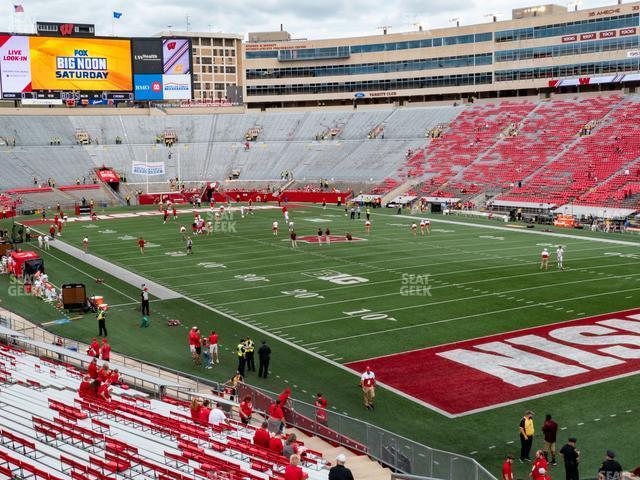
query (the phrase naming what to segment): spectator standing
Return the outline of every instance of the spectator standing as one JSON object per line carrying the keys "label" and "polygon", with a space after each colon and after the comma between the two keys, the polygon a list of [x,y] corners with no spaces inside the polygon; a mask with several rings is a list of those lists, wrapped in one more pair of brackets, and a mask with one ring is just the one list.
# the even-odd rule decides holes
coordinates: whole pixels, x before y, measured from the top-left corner
{"label": "spectator standing", "polygon": [[261,346],[258,351],[259,361],[259,378],[266,378],[268,377],[271,352],[271,348],[267,345],[264,339]]}
{"label": "spectator standing", "polygon": [[254,355],[255,346],[253,340],[247,336],[244,343],[244,347],[246,364],[247,371],[256,372],[255,366]]}
{"label": "spectator standing", "polygon": [[375,375],[369,366],[367,366],[364,373],[361,376],[360,385],[362,389],[363,393],[363,397],[365,408],[370,410],[374,409],[375,391],[375,387],[376,383],[375,379]]}
{"label": "spectator standing", "polygon": [[283,430],[285,425],[284,414],[281,404],[278,398],[269,408],[268,425],[268,429],[270,433],[275,434]]}
{"label": "spectator standing", "polygon": [[505,459],[502,466],[502,475],[500,480],[514,480],[514,474],[513,476],[512,466],[514,457],[512,454],[508,454]]}
{"label": "spectator standing", "polygon": [[148,316],[150,315],[149,302],[149,295],[148,288],[144,286],[141,292],[141,307],[142,315],[144,316]]}
{"label": "spectator standing", "polygon": [[240,339],[240,341],[236,348],[236,354],[238,358],[238,363],[237,370],[244,378],[246,364],[245,347],[244,339]]}
{"label": "spectator standing", "polygon": [[559,452],[564,461],[566,480],[579,480],[579,474],[578,467],[580,452],[575,447],[577,440],[575,437],[570,437],[567,444],[562,447]]}
{"label": "spectator standing", "polygon": [[328,476],[328,480],[354,480],[352,472],[345,466],[346,460],[346,456],[343,454],[339,454],[336,458],[336,465],[331,468]]}
{"label": "spectator standing", "polygon": [[201,345],[202,357],[204,366],[207,370],[212,368],[211,363],[211,357],[209,348],[208,344],[208,340],[206,337],[202,337],[201,341]]}
{"label": "spectator standing", "polygon": [[279,396],[280,406],[283,408],[290,406],[291,405],[287,405],[287,401],[288,403],[291,395],[291,389],[287,387],[283,390]]}
{"label": "spectator standing", "polygon": [[219,365],[218,342],[218,335],[215,331],[211,331],[208,341],[209,341],[209,348],[211,359],[212,364],[215,357],[215,363]]}
{"label": "spectator standing", "polygon": [[261,425],[261,427],[255,431],[253,438],[253,444],[259,446],[266,448],[269,448],[269,444],[270,442],[271,436],[267,428],[268,424],[265,420]]}
{"label": "spectator standing", "polygon": [[92,343],[89,346],[88,351],[87,349],[87,354],[95,358],[99,358],[100,354],[100,345],[95,337],[92,339]]}
{"label": "spectator standing", "polygon": [[101,355],[101,359],[106,362],[110,361],[110,357],[111,347],[108,343],[106,338],[102,339]]}
{"label": "spectator standing", "polygon": [[89,396],[91,388],[91,382],[92,378],[87,375],[88,376],[84,376],[82,382],[81,382],[78,390],[78,394],[80,398],[84,398],[88,396]]}
{"label": "spectator standing", "polygon": [[300,461],[300,457],[296,454],[290,457],[290,463],[285,467],[284,480],[304,480],[308,478],[308,474],[304,472],[302,468],[299,465]]}
{"label": "spectator standing", "polygon": [[609,449],[606,453],[606,458],[601,465],[598,471],[598,480],[623,480],[622,471],[623,471],[621,465],[615,459],[615,453]]}
{"label": "spectator standing", "polygon": [[199,331],[197,326],[193,326],[189,334],[189,346],[190,350],[193,360],[195,366],[199,366],[201,362],[200,356],[201,354],[201,341]]}
{"label": "spectator standing", "polygon": [[108,402],[111,402],[110,391],[110,385],[111,387],[110,381],[105,381],[107,382],[102,383],[98,389],[97,392],[97,397],[101,400]]}
{"label": "spectator standing", "polygon": [[[104,336],[106,337],[108,335],[106,327],[106,312],[104,309],[100,308],[97,314],[97,317],[99,329],[99,336]],[[99,351],[99,347],[98,350],[96,351]]]}
{"label": "spectator standing", "polygon": [[556,458],[556,444],[558,425],[552,418],[551,414],[546,414],[545,421],[542,427],[542,431],[544,436],[544,445],[543,450],[546,457],[549,453],[551,456],[551,463],[553,466],[557,465]]}
{"label": "spectator standing", "polygon": [[533,420],[534,413],[531,411],[526,411],[520,422],[519,427],[520,441],[521,445],[520,462],[522,463],[526,461],[531,463],[530,452],[532,447],[533,437],[535,432]]}
{"label": "spectator standing", "polygon": [[247,395],[239,405],[240,420],[244,425],[248,425],[250,421],[253,412],[253,408],[251,396]]}
{"label": "spectator standing", "polygon": [[327,404],[327,400],[323,397],[322,393],[317,393],[316,398],[314,402],[314,406],[316,407],[316,420],[319,424],[326,425],[328,424],[327,417],[326,408]]}

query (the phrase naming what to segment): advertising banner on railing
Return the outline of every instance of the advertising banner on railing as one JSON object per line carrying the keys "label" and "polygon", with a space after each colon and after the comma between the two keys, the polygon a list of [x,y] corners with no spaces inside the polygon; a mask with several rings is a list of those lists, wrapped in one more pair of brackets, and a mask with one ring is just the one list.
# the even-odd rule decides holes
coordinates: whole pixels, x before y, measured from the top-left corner
{"label": "advertising banner on railing", "polygon": [[132,173],[135,174],[148,176],[165,175],[165,162],[150,162],[132,161]]}

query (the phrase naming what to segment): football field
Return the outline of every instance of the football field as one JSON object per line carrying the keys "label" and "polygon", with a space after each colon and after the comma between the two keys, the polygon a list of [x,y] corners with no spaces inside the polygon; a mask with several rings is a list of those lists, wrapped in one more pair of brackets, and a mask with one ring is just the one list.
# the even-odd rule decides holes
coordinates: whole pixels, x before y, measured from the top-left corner
{"label": "football field", "polygon": [[[294,397],[309,401],[314,392],[321,389],[336,410],[368,420],[431,446],[471,455],[494,470],[505,451],[518,454],[517,424],[524,410],[531,407],[540,416],[552,412],[562,427],[560,443],[571,433],[590,445],[578,445],[585,455],[584,468],[594,468],[606,448],[627,452],[630,461],[634,447],[622,439],[634,437],[640,424],[634,405],[640,390],[634,375],[640,368],[633,348],[639,346],[640,237],[553,229],[519,229],[500,222],[431,215],[430,235],[422,235],[419,227],[414,236],[410,224],[419,223],[421,215],[396,215],[393,209],[372,209],[370,233],[365,232],[365,208],[360,219],[350,219],[340,207],[290,206],[289,213],[299,240],[293,249],[279,207],[257,209],[243,218],[236,207],[227,210],[218,221],[206,211],[203,218],[214,222],[214,234],[193,236],[193,255],[187,255],[180,225],[185,225],[190,236],[193,212],[180,210],[179,218],[163,224],[161,215],[117,218],[66,224],[62,240],[81,248],[83,238],[89,238],[89,252],[182,294],[182,299],[152,301],[152,330],[137,330],[139,289],[94,269],[54,249],[42,255],[53,282],[83,281],[81,276],[105,278],[105,285],[96,285],[85,278],[91,292],[103,294],[110,305],[109,335],[115,350],[192,372],[186,348],[186,328],[197,324],[202,331],[219,330],[225,365],[197,373],[220,381],[230,376],[235,366],[233,348],[241,335],[272,342],[274,375],[263,386],[276,390],[295,384]],[[387,389],[380,391],[379,408],[373,413],[361,408],[355,373],[370,364]],[[66,336],[86,340],[97,333],[92,317],[49,328]],[[550,249],[549,270],[540,270],[542,248]],[[556,246],[564,246],[564,270],[556,267]],[[318,229],[331,229],[331,244],[317,236]],[[181,319],[183,330],[164,326],[168,319]],[[136,243],[142,235],[147,243],[143,256]],[[272,235],[272,221],[280,222],[279,235]],[[618,335],[597,343],[594,336]],[[24,301],[6,300],[24,309]],[[36,316],[44,322],[47,316],[38,311]],[[247,382],[259,383],[249,374]]]}

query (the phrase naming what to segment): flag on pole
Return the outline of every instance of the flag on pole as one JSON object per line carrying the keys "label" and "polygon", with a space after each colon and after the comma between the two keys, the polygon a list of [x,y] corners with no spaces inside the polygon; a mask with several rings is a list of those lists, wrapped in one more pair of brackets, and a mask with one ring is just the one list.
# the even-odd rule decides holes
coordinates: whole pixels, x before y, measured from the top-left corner
{"label": "flag on pole", "polygon": [[22,5],[14,5],[14,13],[24,13],[24,9]]}
{"label": "flag on pole", "polygon": [[113,14],[113,18],[116,19],[120,19],[121,15],[122,17],[122,12],[118,12],[114,11]]}

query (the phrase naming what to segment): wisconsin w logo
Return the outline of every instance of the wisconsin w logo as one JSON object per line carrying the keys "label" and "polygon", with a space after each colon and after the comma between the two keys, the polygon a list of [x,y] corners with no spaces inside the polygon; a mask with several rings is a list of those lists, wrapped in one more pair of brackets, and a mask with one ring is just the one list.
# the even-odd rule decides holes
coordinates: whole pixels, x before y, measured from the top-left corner
{"label": "wisconsin w logo", "polygon": [[66,23],[68,24],[64,24],[60,25],[59,30],[61,35],[64,36],[68,36],[72,34],[74,28],[74,24]]}

